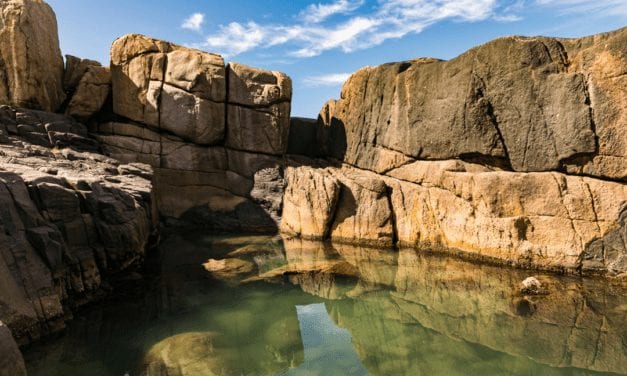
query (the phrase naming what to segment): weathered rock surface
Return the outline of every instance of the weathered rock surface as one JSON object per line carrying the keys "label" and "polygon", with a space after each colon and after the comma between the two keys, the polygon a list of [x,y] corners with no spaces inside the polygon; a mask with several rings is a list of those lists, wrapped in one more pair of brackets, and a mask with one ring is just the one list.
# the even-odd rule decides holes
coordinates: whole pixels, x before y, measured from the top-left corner
{"label": "weathered rock surface", "polygon": [[0,146],[0,217],[1,234],[0,239],[0,319],[11,328],[16,339],[22,345],[47,334],[62,329],[66,319],[70,317],[72,308],[89,302],[98,297],[111,274],[123,270],[142,259],[156,217],[152,201],[151,170],[147,165],[124,165],[108,157],[89,151],[80,151],[98,146],[96,141],[87,137],[86,127],[63,115],[3,107],[0,123],[10,128],[18,122],[17,130],[45,128],[62,142],[42,146],[29,142],[30,133],[10,134]]}
{"label": "weathered rock surface", "polygon": [[0,103],[49,111],[56,111],[64,100],[63,83],[63,61],[59,46],[56,18],[51,8],[41,0],[7,0],[0,3]]}
{"label": "weathered rock surface", "polygon": [[228,119],[227,146],[239,150],[277,155],[284,155],[287,150],[290,121],[291,81],[285,74],[278,72],[265,71],[235,63],[228,63]]}
{"label": "weathered rock surface", "polygon": [[26,376],[26,369],[22,355],[9,329],[0,321],[0,376]]}
{"label": "weathered rock surface", "polygon": [[188,141],[198,144],[216,144],[224,139],[226,89],[224,61],[220,56],[182,47],[177,45],[135,34],[130,34],[118,39],[113,43],[111,51],[111,68],[113,92],[113,110],[117,114],[157,129],[169,132]]}
{"label": "weathered rock surface", "polygon": [[67,114],[83,121],[89,119],[100,111],[105,103],[111,91],[111,75],[108,68],[97,66],[89,66],[85,72],[77,85],[66,110]]}
{"label": "weathered rock surface", "polygon": [[[427,245],[437,248],[461,250],[474,257],[490,258],[524,267],[532,267],[621,273],[627,270],[627,250],[621,241],[625,228],[625,213],[627,209],[627,185],[585,177],[571,176],[553,172],[539,173],[521,173],[493,170],[480,165],[452,161],[418,161],[380,175],[350,167],[318,169],[305,166],[288,168],[284,211],[281,228],[287,234],[297,235],[300,229],[307,228],[306,237],[361,243],[399,244],[419,247]],[[332,195],[324,195],[317,182],[326,180],[340,182],[343,188],[338,200]],[[304,202],[311,202],[317,208],[330,208],[332,212],[318,209],[320,216],[308,215]],[[323,218],[335,218],[329,231],[318,223]],[[308,176],[317,176],[317,180],[307,179]]]}
{"label": "weathered rock surface", "polygon": [[86,72],[92,67],[101,67],[100,63],[94,60],[86,59],[82,59],[78,57],[70,55],[65,55],[65,69],[63,79],[63,87],[66,93],[71,96],[75,91]]}
{"label": "weathered rock surface", "polygon": [[[344,84],[340,99],[327,102],[319,113],[317,132],[310,131],[308,122],[296,121],[300,128],[293,131],[294,153],[326,158],[327,162],[293,160],[288,174],[282,230],[289,235],[366,244],[398,244],[460,250],[472,255],[526,267],[619,273],[627,272],[627,249],[624,242],[627,207],[627,146],[626,97],[627,57],[627,28],[581,39],[530,38],[512,37],[498,39],[473,49],[449,61],[420,59],[359,70]],[[302,215],[304,203],[319,187],[306,177],[318,174],[317,182],[335,178],[343,186],[337,204],[334,197],[318,197],[311,200],[317,208],[334,208],[332,215],[323,210],[321,218],[334,218],[330,229],[320,225],[314,215]],[[303,228],[316,229],[299,235]]]}
{"label": "weathered rock surface", "polygon": [[[321,140],[327,156],[338,157],[351,165],[381,173],[393,164],[390,159],[408,158],[434,160],[458,158],[476,160],[521,172],[554,170],[626,181],[627,130],[625,119],[625,86],[627,28],[613,32],[575,40],[538,37],[534,38],[513,37],[501,38],[475,48],[449,61],[422,59],[365,68],[352,75],[342,88],[341,99],[327,104],[321,114],[322,131]],[[344,132],[338,137],[324,137],[333,128]]]}
{"label": "weathered rock surface", "polygon": [[149,163],[155,170],[154,184],[157,206],[162,216],[185,222],[221,230],[276,231],[280,217],[282,205],[284,155],[287,149],[291,92],[291,80],[282,73],[261,70],[234,63],[225,66],[220,56],[191,49],[139,35],[127,35],[115,41],[111,49],[113,108],[119,121],[100,124],[93,130],[107,154],[122,161]]}

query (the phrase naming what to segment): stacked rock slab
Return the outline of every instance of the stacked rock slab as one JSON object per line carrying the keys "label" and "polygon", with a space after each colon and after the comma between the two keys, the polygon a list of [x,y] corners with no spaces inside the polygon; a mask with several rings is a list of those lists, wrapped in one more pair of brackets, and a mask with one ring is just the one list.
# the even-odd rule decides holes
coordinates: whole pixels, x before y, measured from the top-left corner
{"label": "stacked rock slab", "polygon": [[[359,243],[398,244],[460,250],[470,255],[528,267],[622,273],[627,271],[627,249],[624,241],[627,229],[627,74],[627,29],[580,39],[507,37],[475,48],[450,61],[424,59],[365,68],[355,73],[343,86],[340,100],[325,103],[318,120],[316,156],[342,163],[343,167],[305,166],[296,159],[288,170],[282,232],[296,236]],[[309,194],[320,187],[329,187],[328,195]],[[311,200],[307,207],[302,202],[303,196]],[[320,208],[324,215],[312,219]]]}
{"label": "stacked rock slab", "polygon": [[64,141],[53,146],[30,142],[36,136],[9,131],[0,144],[0,318],[12,331],[18,343],[25,344],[63,328],[72,308],[85,304],[99,297],[112,274],[124,270],[142,260],[156,216],[153,212],[151,192],[151,168],[146,165],[124,165],[110,158],[93,152],[95,140],[86,138],[87,128],[69,117],[37,111],[5,107],[0,110],[0,127],[17,130],[24,128],[48,130],[48,138],[56,128]]}
{"label": "stacked rock slab", "polygon": [[9,0],[0,2],[0,103],[50,111],[56,111],[65,99],[62,82],[63,78],[63,61],[59,47],[56,18],[51,8],[41,0]]}
{"label": "stacked rock slab", "polygon": [[282,73],[261,70],[234,63],[225,66],[223,57],[135,34],[131,34],[114,41],[111,52],[112,96],[116,121],[99,124],[94,132],[102,143],[105,152],[121,161],[149,163],[155,170],[154,182],[158,208],[162,216],[223,230],[248,230],[267,231],[276,230],[283,187],[282,168],[287,145],[291,91],[291,80]]}
{"label": "stacked rock slab", "polygon": [[65,113],[73,117],[82,121],[87,121],[101,111],[111,91],[111,75],[108,67],[102,67],[99,62],[87,59],[81,59],[70,55],[66,55],[66,62],[63,80],[63,85],[66,95],[69,99]]}

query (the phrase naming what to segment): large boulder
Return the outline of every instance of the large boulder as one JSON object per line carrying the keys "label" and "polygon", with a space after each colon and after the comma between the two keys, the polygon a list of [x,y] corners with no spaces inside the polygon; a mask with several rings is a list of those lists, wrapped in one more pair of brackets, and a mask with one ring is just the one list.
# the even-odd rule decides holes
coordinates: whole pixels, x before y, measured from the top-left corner
{"label": "large boulder", "polygon": [[227,146],[234,149],[277,155],[284,155],[287,150],[290,121],[291,79],[283,73],[258,69],[235,63],[229,63],[228,68],[229,85],[228,96],[228,119]]}
{"label": "large boulder", "polygon": [[196,50],[135,34],[130,34],[115,40],[111,50],[111,65],[113,100],[113,112],[127,118],[171,133],[193,143],[206,145],[219,143],[223,140],[225,131],[225,113],[226,87],[224,62],[221,56]]}
{"label": "large boulder", "polygon": [[41,0],[8,0],[0,2],[0,103],[49,111],[56,111],[64,100],[63,83],[64,65],[59,46],[56,18],[51,8]]}
{"label": "large boulder", "polygon": [[87,120],[96,114],[99,113],[106,101],[111,91],[111,76],[109,68],[97,66],[89,66],[82,76],[68,105],[65,113],[81,120]]}
{"label": "large boulder", "polygon": [[326,106],[320,119],[323,129],[340,129],[345,139],[344,150],[335,150],[342,137],[321,138],[326,143],[327,155],[342,159],[349,164],[379,172],[391,168],[402,157],[431,160],[459,158],[476,161],[522,172],[560,170],[620,180],[627,180],[627,153],[624,102],[627,32],[626,28],[614,32],[575,40],[538,37],[531,38],[513,37],[501,38],[475,48],[449,61],[422,59],[365,68],[352,75],[342,88],[341,99]]}

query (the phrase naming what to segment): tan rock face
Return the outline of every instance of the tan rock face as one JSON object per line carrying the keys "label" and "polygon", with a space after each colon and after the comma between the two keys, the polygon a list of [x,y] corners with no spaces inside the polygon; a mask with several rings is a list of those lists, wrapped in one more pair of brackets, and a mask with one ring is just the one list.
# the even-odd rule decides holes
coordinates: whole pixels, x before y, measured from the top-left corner
{"label": "tan rock face", "polygon": [[49,111],[56,111],[64,100],[63,83],[64,66],[62,56],[59,47],[56,18],[51,8],[41,0],[7,0],[0,3],[0,60],[2,68],[0,72],[0,103]]}
{"label": "tan rock face", "polygon": [[107,154],[127,162],[143,162],[155,167],[155,189],[159,211],[165,217],[226,230],[276,231],[281,211],[283,186],[283,156],[287,150],[291,93],[291,79],[282,73],[262,70],[235,63],[225,67],[222,57],[139,35],[128,35],[115,41],[111,49],[113,105],[115,113],[128,119],[122,122],[99,124],[96,134]]}
{"label": "tan rock face", "polygon": [[279,155],[285,154],[287,150],[290,120],[291,80],[284,73],[262,70],[235,63],[229,63],[228,68],[229,85],[228,96],[228,123],[227,146],[235,149]]}
{"label": "tan rock face", "polygon": [[332,220],[340,194],[341,187],[339,181],[324,170],[320,170],[308,167],[289,167],[286,171],[286,179],[289,183],[285,191],[283,202],[283,219],[281,223],[281,233],[304,238],[322,239],[326,237],[329,233]]}
{"label": "tan rock face", "polygon": [[111,65],[114,113],[156,128],[168,131],[186,140],[199,144],[217,144],[224,138],[226,89],[224,61],[220,56],[186,48],[180,46],[135,34],[131,34],[114,41],[111,51]]}
{"label": "tan rock face", "polygon": [[383,171],[392,154],[419,159],[448,159],[457,158],[476,160],[521,172],[560,170],[624,181],[627,149],[625,142],[625,97],[624,82],[626,58],[627,28],[614,32],[576,40],[510,37],[498,39],[473,49],[449,61],[423,59],[365,68],[352,75],[343,87],[340,100],[326,104],[320,116],[321,132],[319,137],[324,155],[340,159],[352,165],[378,172]]}
{"label": "tan rock face", "polygon": [[93,60],[87,59],[83,59],[70,55],[65,55],[65,69],[63,79],[63,87],[66,92],[74,92],[78,86],[83,76],[87,71],[91,67],[99,67],[102,65],[98,62]]}
{"label": "tan rock face", "polygon": [[[608,33],[577,39],[506,37],[475,48],[449,61],[422,59],[365,68],[352,75],[342,88],[341,99],[328,101],[319,113],[317,132],[301,131],[317,148],[295,148],[333,162],[335,167],[317,170],[342,182],[342,190],[330,234],[322,231],[312,237],[363,243],[380,242],[461,250],[475,257],[487,257],[511,264],[541,268],[620,273],[627,271],[627,250],[623,241],[627,215],[627,158],[626,86],[623,81],[627,71],[627,28]],[[285,214],[281,229],[301,228],[308,218]],[[307,191],[299,176],[289,175],[287,193],[297,184]]]}
{"label": "tan rock face", "polygon": [[81,120],[87,120],[100,111],[109,95],[111,91],[111,76],[109,68],[97,66],[90,66],[86,70],[78,84],[66,110],[67,114]]}
{"label": "tan rock face", "polygon": [[308,232],[307,237],[323,239],[328,235],[316,222],[316,216],[298,215],[307,211],[286,210],[292,207],[302,208],[306,199],[319,190],[319,185],[303,178],[316,174],[319,181],[333,178],[342,183],[342,192],[337,204],[332,204],[332,197],[322,195],[316,200],[310,200],[318,208],[335,207],[334,220],[329,236],[333,240],[366,244],[375,243],[391,244],[397,240],[400,244],[419,247],[426,245],[440,249],[454,249],[466,252],[472,257],[489,257],[519,266],[621,273],[627,270],[627,249],[619,240],[624,232],[627,203],[627,185],[584,177],[570,176],[558,173],[519,173],[491,170],[485,167],[457,161],[419,161],[391,171],[385,176],[348,167],[319,169],[301,167],[286,175],[287,183],[284,212],[281,229],[290,235],[298,232],[289,230],[302,228],[321,229],[316,233]]}

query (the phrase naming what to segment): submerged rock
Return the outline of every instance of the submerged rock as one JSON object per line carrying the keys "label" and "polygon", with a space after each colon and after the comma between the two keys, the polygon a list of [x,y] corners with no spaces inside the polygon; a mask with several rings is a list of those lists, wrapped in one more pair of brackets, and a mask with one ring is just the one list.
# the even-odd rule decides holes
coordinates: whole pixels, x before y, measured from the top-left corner
{"label": "submerged rock", "polygon": [[542,284],[537,278],[533,277],[527,277],[526,279],[522,281],[521,286],[521,292],[526,295],[536,295],[541,293],[545,290]]}

